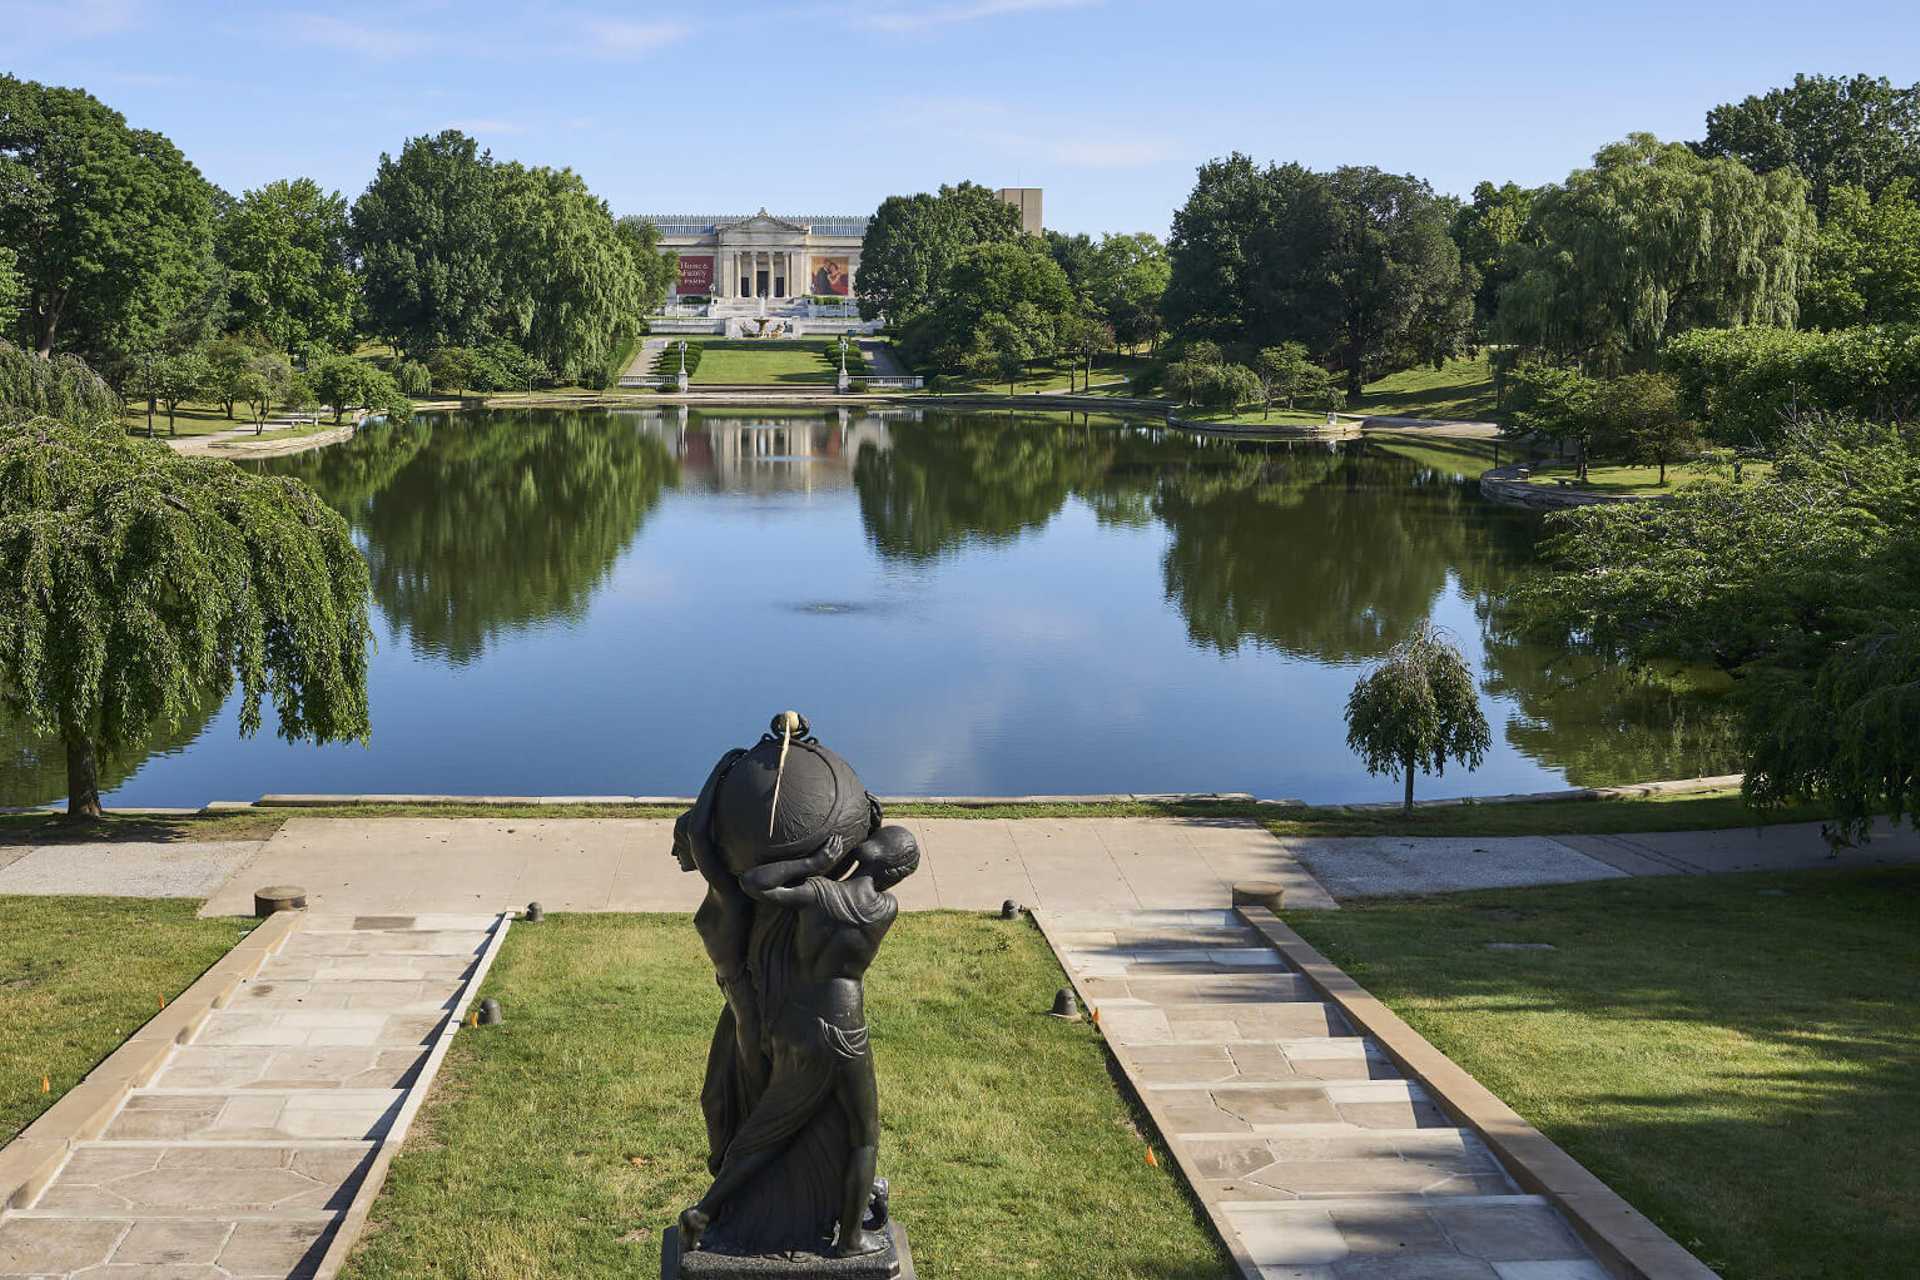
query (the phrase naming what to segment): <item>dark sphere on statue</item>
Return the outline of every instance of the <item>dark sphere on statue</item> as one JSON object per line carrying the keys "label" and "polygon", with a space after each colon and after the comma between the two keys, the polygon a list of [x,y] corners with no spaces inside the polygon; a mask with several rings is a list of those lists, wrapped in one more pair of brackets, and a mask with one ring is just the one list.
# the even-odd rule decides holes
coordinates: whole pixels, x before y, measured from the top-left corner
{"label": "dark sphere on statue", "polygon": [[833,751],[797,734],[787,739],[776,733],[764,737],[731,767],[715,796],[713,834],[731,870],[737,875],[756,866],[809,853],[838,833],[850,848],[867,838],[878,821],[867,792],[853,768]]}

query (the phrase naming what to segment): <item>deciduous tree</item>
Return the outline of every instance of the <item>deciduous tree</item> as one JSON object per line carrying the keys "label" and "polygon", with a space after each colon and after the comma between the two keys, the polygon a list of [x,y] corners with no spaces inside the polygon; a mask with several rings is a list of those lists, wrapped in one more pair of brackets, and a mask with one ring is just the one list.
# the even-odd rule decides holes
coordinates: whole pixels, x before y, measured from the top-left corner
{"label": "deciduous tree", "polygon": [[1423,622],[1386,657],[1385,661],[1358,681],[1350,694],[1346,711],[1349,748],[1360,754],[1369,773],[1404,778],[1404,813],[1412,813],[1416,773],[1424,770],[1440,775],[1450,759],[1471,770],[1478,767],[1491,745],[1490,728],[1479,706],[1473,674],[1464,656],[1444,633]]}
{"label": "deciduous tree", "polygon": [[159,360],[155,368],[154,388],[160,402],[166,407],[169,435],[177,435],[176,417],[180,404],[203,394],[210,379],[210,370],[205,356],[197,349],[166,355]]}
{"label": "deciduous tree", "polygon": [[905,327],[939,302],[939,287],[952,267],[966,251],[983,244],[1012,242],[1021,236],[1018,210],[998,199],[992,191],[969,181],[941,187],[938,193],[890,197],[881,204],[865,229],[856,284],[860,311],[866,320],[884,316],[894,327]]}
{"label": "deciduous tree", "polygon": [[130,128],[122,116],[81,90],[54,88],[0,74],[0,242],[14,250],[25,287],[25,335],[42,356],[59,349],[119,354],[162,341],[205,294],[205,277],[212,261],[212,189],[163,134]]}
{"label": "deciduous tree", "polygon": [[245,194],[221,220],[218,241],[220,255],[229,272],[235,322],[269,335],[289,354],[317,341],[337,346],[350,340],[359,285],[349,264],[347,203],[338,192],[327,193],[312,179],[277,180]]}
{"label": "deciduous tree", "polygon": [[367,728],[368,572],[341,518],[298,481],[252,474],[216,460],[186,458],[159,444],[130,440],[110,428],[87,428],[36,416],[0,426],[0,575],[10,586],[0,597],[0,709],[37,731],[60,736],[66,749],[70,817],[99,818],[100,760],[134,749],[240,686],[239,723],[243,736],[257,732],[270,701],[281,738],[323,741],[366,739]]}
{"label": "deciduous tree", "polygon": [[1535,196],[1529,229],[1515,256],[1520,273],[1501,292],[1497,325],[1503,340],[1578,362],[1596,374],[1649,366],[1669,337],[1695,327],[1793,324],[1816,226],[1801,179],[1785,169],[1758,176],[1734,159],[1700,157],[1681,144],[1664,144],[1649,134],[1637,134],[1600,150],[1592,167],[1574,171],[1564,184],[1544,188]]}
{"label": "deciduous tree", "polygon": [[1792,85],[1712,108],[1706,118],[1706,138],[1694,147],[1702,155],[1732,157],[1760,174],[1791,168],[1807,181],[1809,198],[1824,217],[1834,190],[1843,185],[1858,186],[1877,196],[1888,184],[1903,176],[1920,180],[1920,84],[1899,88],[1884,77],[1796,75]]}
{"label": "deciduous tree", "polygon": [[1817,239],[1809,279],[1801,300],[1801,319],[1811,326],[1833,329],[1868,323],[1920,323],[1920,203],[1913,178],[1902,177],[1889,182],[1875,199],[1862,187],[1848,185],[1835,187]]}

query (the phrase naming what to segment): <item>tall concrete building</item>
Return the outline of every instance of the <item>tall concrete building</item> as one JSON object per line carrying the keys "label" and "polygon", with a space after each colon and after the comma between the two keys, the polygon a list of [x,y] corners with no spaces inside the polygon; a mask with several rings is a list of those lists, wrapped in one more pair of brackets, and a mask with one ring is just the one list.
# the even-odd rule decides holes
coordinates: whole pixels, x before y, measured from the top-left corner
{"label": "tall concrete building", "polygon": [[1034,187],[999,188],[996,194],[1000,200],[1019,209],[1022,231],[1027,234],[1040,235],[1044,227],[1042,208],[1042,189]]}

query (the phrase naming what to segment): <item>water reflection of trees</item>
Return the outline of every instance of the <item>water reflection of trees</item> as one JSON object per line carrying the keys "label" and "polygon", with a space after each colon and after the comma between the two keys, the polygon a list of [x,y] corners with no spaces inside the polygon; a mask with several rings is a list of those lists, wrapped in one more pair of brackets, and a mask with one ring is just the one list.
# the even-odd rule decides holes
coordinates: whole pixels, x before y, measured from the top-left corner
{"label": "water reflection of trees", "polygon": [[[66,747],[58,734],[43,734],[16,720],[0,717],[0,805],[36,805],[59,801],[67,796]],[[98,760],[100,789],[104,795],[120,787],[152,757],[176,752],[196,741],[219,710],[222,702],[216,699],[196,708],[172,729],[161,729],[145,747]]]}
{"label": "water reflection of trees", "polygon": [[1454,588],[1474,603],[1485,651],[1485,688],[1516,706],[1505,733],[1512,747],[1585,785],[1722,770],[1733,760],[1728,716],[1718,702],[1677,685],[1584,667],[1564,653],[1512,642],[1501,625],[1500,600],[1515,576],[1531,570],[1538,517],[1480,501],[1475,484],[1369,445],[1232,441],[1153,429],[1065,421],[1056,415],[969,415],[894,432],[890,451],[862,450],[854,472],[867,534],[885,557],[924,563],[974,544],[993,544],[1044,526],[1074,497],[1104,522],[1133,528],[1159,522],[1170,538],[1162,563],[1164,589],[1195,645],[1227,655],[1255,645],[1321,664],[1378,658]]}
{"label": "water reflection of trees", "polygon": [[346,513],[363,539],[375,598],[388,618],[405,629],[415,649],[464,664],[478,657],[498,634],[556,619],[578,619],[676,475],[676,463],[660,437],[604,414],[524,412],[471,415],[437,424],[392,428],[396,439],[383,448],[370,439],[365,453],[318,454],[307,478],[324,497]]}

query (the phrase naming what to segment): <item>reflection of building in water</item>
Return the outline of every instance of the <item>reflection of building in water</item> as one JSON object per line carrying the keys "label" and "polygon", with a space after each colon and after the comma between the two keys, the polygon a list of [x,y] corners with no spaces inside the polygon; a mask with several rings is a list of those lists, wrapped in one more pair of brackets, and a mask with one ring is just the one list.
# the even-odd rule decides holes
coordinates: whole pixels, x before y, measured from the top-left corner
{"label": "reflection of building in water", "polygon": [[806,492],[852,488],[853,468],[863,449],[890,450],[889,421],[920,416],[918,410],[848,410],[812,414],[754,410],[731,414],[721,411],[692,411],[683,405],[618,416],[636,418],[644,429],[659,436],[681,464],[681,487],[717,492]]}

